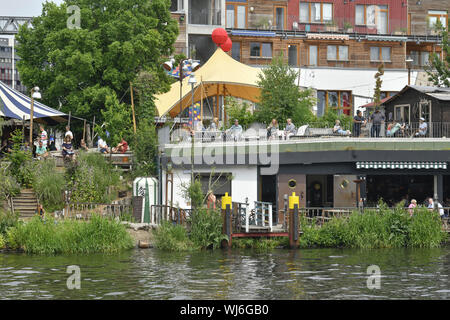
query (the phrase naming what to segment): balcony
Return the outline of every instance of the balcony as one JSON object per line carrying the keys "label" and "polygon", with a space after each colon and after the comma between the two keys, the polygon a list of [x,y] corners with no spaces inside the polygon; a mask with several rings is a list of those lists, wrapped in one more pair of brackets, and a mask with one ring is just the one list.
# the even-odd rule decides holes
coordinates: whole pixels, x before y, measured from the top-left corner
{"label": "balcony", "polygon": [[222,21],[221,16],[221,10],[219,9],[197,9],[195,10],[190,10],[189,13],[189,17],[188,22],[189,24],[200,25],[215,25],[220,26]]}

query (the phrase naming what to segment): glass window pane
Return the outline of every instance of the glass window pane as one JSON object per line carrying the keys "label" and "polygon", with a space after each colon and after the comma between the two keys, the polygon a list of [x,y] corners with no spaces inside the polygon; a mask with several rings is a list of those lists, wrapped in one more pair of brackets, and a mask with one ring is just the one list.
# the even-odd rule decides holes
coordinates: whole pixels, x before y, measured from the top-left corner
{"label": "glass window pane", "polygon": [[348,46],[339,46],[339,60],[342,60],[347,61],[348,59]]}
{"label": "glass window pane", "polygon": [[325,106],[326,98],[325,91],[318,91],[317,94],[317,100],[318,98],[317,107],[317,116],[323,116],[325,112]]}
{"label": "glass window pane", "polygon": [[430,10],[429,9],[428,14],[439,15],[446,15],[447,13],[447,11],[434,10]]}
{"label": "glass window pane", "polygon": [[366,24],[369,26],[375,26],[375,19],[376,11],[376,7],[375,5],[371,5],[366,7]]}
{"label": "glass window pane", "polygon": [[387,10],[388,8],[388,6],[386,5],[378,5],[378,8],[381,10]]}
{"label": "glass window pane", "polygon": [[328,47],[327,45],[327,60],[336,60],[337,56],[336,50],[336,46],[329,45]]}
{"label": "glass window pane", "polygon": [[311,3],[311,18],[312,22],[321,22],[321,4],[319,3]]}
{"label": "glass window pane", "polygon": [[300,22],[309,22],[309,3],[300,3]]}
{"label": "glass window pane", "polygon": [[371,47],[370,50],[370,60],[373,61],[377,61],[381,60],[379,58],[379,47]]}
{"label": "glass window pane", "polygon": [[279,7],[277,8],[276,9],[276,26],[278,30],[284,30],[284,17],[285,13],[284,12],[284,8]]}
{"label": "glass window pane", "polygon": [[407,123],[409,123],[410,119],[409,118],[409,106],[405,106],[403,110],[403,121]]}
{"label": "glass window pane", "polygon": [[401,107],[395,107],[395,110],[394,119],[398,121],[402,120],[401,109]]}
{"label": "glass window pane", "polygon": [[391,61],[391,48],[389,47],[383,47],[382,50],[382,61]]}
{"label": "glass window pane", "polygon": [[232,58],[233,58],[238,61],[242,60],[241,59],[241,43],[239,42],[233,42],[232,45]]}
{"label": "glass window pane", "polygon": [[447,27],[446,17],[444,16],[445,17],[440,17],[440,21],[443,27]]}
{"label": "glass window pane", "polygon": [[430,17],[429,18],[429,25],[430,27],[434,27],[437,21],[437,17],[432,17],[434,16]]}
{"label": "glass window pane", "polygon": [[356,5],[355,22],[357,24],[363,25],[364,23],[364,5]]}
{"label": "glass window pane", "polygon": [[418,66],[419,64],[419,52],[417,51],[411,51],[410,53],[410,57],[411,57],[413,61],[412,64],[414,66]]}
{"label": "glass window pane", "polygon": [[234,12],[234,5],[227,5],[227,9],[226,14],[227,14],[226,19],[226,24],[227,28],[234,28],[234,23],[235,19]]}
{"label": "glass window pane", "polygon": [[333,12],[332,8],[333,8],[332,4],[328,4],[324,3],[323,6],[323,20],[326,21],[332,21],[333,19]]}
{"label": "glass window pane", "polygon": [[290,45],[288,49],[288,64],[291,66],[297,66],[297,46],[295,45]]}
{"label": "glass window pane", "polygon": [[422,52],[421,55],[421,66],[427,66],[429,63],[429,52]]}
{"label": "glass window pane", "polygon": [[380,12],[379,13],[377,27],[378,33],[383,34],[387,34],[388,32],[388,13],[384,11],[382,11]]}
{"label": "glass window pane", "polygon": [[348,92],[341,92],[340,97],[340,106],[343,108],[349,108],[351,106],[350,99],[350,93]]}
{"label": "glass window pane", "polygon": [[309,46],[309,65],[317,66],[317,46]]}
{"label": "glass window pane", "polygon": [[263,43],[262,46],[261,56],[264,57],[272,57],[272,44],[270,43]]}
{"label": "glass window pane", "polygon": [[338,94],[339,93],[330,91],[329,93],[328,91],[328,106],[331,107],[338,107]]}
{"label": "glass window pane", "polygon": [[237,28],[241,28],[242,29],[246,28],[246,7],[244,6],[237,6]]}
{"label": "glass window pane", "polygon": [[252,43],[254,42],[250,43],[250,56],[257,57],[261,56],[260,55],[260,43]]}

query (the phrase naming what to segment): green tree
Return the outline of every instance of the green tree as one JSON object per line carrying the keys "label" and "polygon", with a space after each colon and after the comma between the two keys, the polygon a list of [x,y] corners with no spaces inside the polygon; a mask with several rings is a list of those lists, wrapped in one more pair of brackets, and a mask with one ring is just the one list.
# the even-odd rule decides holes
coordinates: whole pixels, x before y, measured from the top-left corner
{"label": "green tree", "polygon": [[232,124],[235,118],[237,119],[241,125],[246,126],[250,125],[254,121],[254,117],[252,113],[249,108],[251,108],[247,102],[239,102],[235,97],[227,96],[225,100],[225,106],[229,124],[228,126]]}
{"label": "green tree", "polygon": [[150,176],[156,174],[156,167],[155,160],[157,156],[158,149],[158,141],[154,124],[150,121],[140,121],[138,125],[137,130],[136,138],[133,142],[132,146],[134,153],[134,159],[135,163],[134,170],[136,176]]}
{"label": "green tree", "polygon": [[442,38],[442,50],[444,58],[442,60],[440,55],[436,53],[432,53],[430,59],[430,65],[424,68],[429,77],[428,80],[433,82],[434,85],[440,87],[450,87],[450,49],[448,35],[448,31],[450,27],[450,20],[447,29],[443,27],[439,20],[438,21],[436,28]]}
{"label": "green tree", "polygon": [[296,83],[297,82],[298,74],[295,70],[291,69],[288,64],[284,61],[282,56],[277,56],[273,61],[269,67],[264,69],[259,75],[258,85],[261,89],[260,102],[258,110],[254,112],[256,120],[265,123],[270,123],[271,119],[275,118],[280,123],[284,123],[287,118],[292,118],[295,124],[298,125],[307,121],[312,118],[311,108],[315,102],[315,98],[312,97],[312,92],[310,89],[300,90]]}
{"label": "green tree", "polygon": [[379,107],[381,99],[381,91],[382,81],[381,76],[385,75],[384,74],[384,65],[382,62],[378,67],[378,71],[375,75],[376,82],[374,90],[374,103],[375,107]]}
{"label": "green tree", "polygon": [[[130,82],[134,82],[137,74],[142,71],[150,72],[155,85],[150,87],[148,94],[160,93],[169,89],[171,80],[160,66],[164,56],[169,56],[174,50],[173,46],[178,34],[178,25],[176,20],[172,19],[169,11],[170,0],[65,0],[60,6],[50,2],[43,3],[42,15],[32,19],[32,27],[22,26],[17,37],[19,44],[16,51],[21,58],[18,64],[21,79],[26,86],[31,87],[37,85],[42,89],[43,98],[42,102],[51,106],[60,105],[63,112],[71,111],[73,115],[89,119],[96,115],[96,123],[102,123],[105,115],[101,113],[107,103],[114,105],[124,102],[130,105]],[[67,22],[71,14],[67,14],[67,8],[72,5],[80,7],[81,29],[68,29]]]}

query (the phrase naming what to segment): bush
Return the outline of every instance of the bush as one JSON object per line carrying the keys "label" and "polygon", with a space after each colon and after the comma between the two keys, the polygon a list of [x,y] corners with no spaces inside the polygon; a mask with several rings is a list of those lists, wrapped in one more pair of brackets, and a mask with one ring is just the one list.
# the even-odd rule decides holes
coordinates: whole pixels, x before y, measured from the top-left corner
{"label": "bush", "polygon": [[442,241],[444,241],[447,237],[447,233],[442,228],[442,223],[439,215],[435,212],[429,212],[427,208],[423,208],[416,211],[413,216],[410,223],[409,228],[408,246],[413,247],[421,247],[431,248],[439,247]]}
{"label": "bush", "polygon": [[32,161],[31,152],[22,150],[20,149],[23,145],[23,134],[21,130],[17,129],[12,133],[11,138],[13,142],[12,152],[7,155],[7,159],[11,162],[11,164],[9,169],[12,175],[16,180],[19,183],[23,186],[27,187],[31,187],[33,174],[33,171],[24,165]]}
{"label": "bush", "polygon": [[5,248],[6,244],[6,242],[2,234],[0,234],[0,249],[1,249]]}
{"label": "bush", "polygon": [[89,222],[71,220],[58,221],[46,216],[44,220],[37,216],[33,217],[28,223],[20,224],[12,228],[7,231],[7,245],[13,249],[23,249],[26,253],[35,254],[80,254],[103,253],[116,253],[122,250],[134,248],[134,242],[124,226],[115,220],[103,218],[94,214]]}
{"label": "bush", "polygon": [[119,175],[102,155],[95,153],[82,153],[78,158],[77,163],[68,168],[69,188],[72,188],[72,196],[71,200],[75,202],[106,203],[108,202],[108,191],[109,187],[117,185],[119,181]]}
{"label": "bush", "polygon": [[137,129],[137,133],[135,137],[132,142],[132,146],[134,151],[134,176],[150,176],[156,174],[156,165],[155,161],[157,156],[157,148],[158,142],[156,130],[154,125],[152,125],[150,121],[141,121]]}
{"label": "bush", "polygon": [[221,212],[218,210],[209,210],[205,208],[201,208],[193,211],[190,219],[191,227],[190,238],[197,247],[204,248],[211,248],[215,249],[220,247],[222,240],[227,240],[227,236],[223,234],[222,230],[222,226],[223,222]]}
{"label": "bush", "polygon": [[55,161],[52,159],[46,159],[48,160],[38,162],[35,166],[35,172],[33,180],[33,188],[40,203],[42,203],[45,208],[50,211],[59,210],[64,206],[63,197],[63,193],[66,188],[66,181],[63,173],[57,170]]}
{"label": "bush", "polygon": [[20,193],[20,186],[18,182],[16,180],[6,169],[0,168],[0,202],[5,200],[8,201],[13,197]]}
{"label": "bush", "polygon": [[162,250],[173,251],[187,251],[193,249],[193,244],[189,239],[186,230],[183,226],[170,224],[171,223],[164,221],[158,229],[154,230],[153,233],[155,241],[155,247]]}
{"label": "bush", "polygon": [[16,213],[8,212],[10,211],[4,212],[0,211],[0,235],[4,235],[10,227],[13,227],[17,225],[19,220],[19,215],[16,211]]}

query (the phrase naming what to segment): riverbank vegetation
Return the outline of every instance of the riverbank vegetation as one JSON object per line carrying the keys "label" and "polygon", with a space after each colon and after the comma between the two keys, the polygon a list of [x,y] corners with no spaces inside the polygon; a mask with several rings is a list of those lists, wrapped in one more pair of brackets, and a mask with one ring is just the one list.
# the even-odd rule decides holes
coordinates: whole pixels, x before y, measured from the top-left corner
{"label": "riverbank vegetation", "polygon": [[93,215],[89,221],[64,220],[57,220],[47,216],[43,219],[37,216],[33,217],[28,223],[19,222],[7,230],[4,240],[8,248],[14,250],[22,250],[27,253],[32,254],[70,254],[115,253],[134,247],[134,243],[131,237],[126,230],[125,226],[118,221],[101,217],[97,215]]}
{"label": "riverbank vegetation", "polygon": [[439,247],[443,241],[447,239],[447,233],[442,230],[442,222],[437,212],[431,212],[425,208],[419,208],[414,210],[413,216],[410,216],[402,207],[392,208],[388,208],[383,203],[378,210],[365,210],[363,214],[354,211],[348,218],[340,217],[335,217],[320,227],[314,222],[308,222],[305,217],[301,217],[301,230],[303,233],[300,237],[300,245],[302,248],[311,247],[338,247],[361,248],[371,249],[376,248],[393,248],[408,247],[431,248]]}

